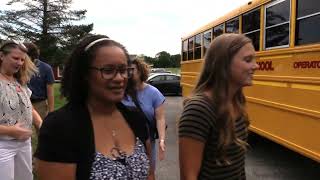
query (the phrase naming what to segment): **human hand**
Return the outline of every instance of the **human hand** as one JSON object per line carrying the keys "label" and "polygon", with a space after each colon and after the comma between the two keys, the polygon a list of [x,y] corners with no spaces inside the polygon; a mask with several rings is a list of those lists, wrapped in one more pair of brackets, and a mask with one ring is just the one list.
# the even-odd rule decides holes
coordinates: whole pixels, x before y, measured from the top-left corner
{"label": "human hand", "polygon": [[13,137],[19,140],[26,140],[31,137],[32,133],[32,130],[27,129],[23,127],[23,123],[20,122],[16,124],[10,128],[11,130],[9,136]]}
{"label": "human hand", "polygon": [[165,141],[164,140],[160,140],[159,143],[159,159],[160,161],[164,160],[165,156],[165,152],[166,148]]}

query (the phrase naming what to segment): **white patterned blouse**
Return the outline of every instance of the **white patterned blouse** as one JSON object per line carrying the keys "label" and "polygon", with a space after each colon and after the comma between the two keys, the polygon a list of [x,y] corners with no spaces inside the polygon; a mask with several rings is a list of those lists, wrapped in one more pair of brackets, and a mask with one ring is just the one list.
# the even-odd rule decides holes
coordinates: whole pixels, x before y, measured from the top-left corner
{"label": "white patterned blouse", "polygon": [[[30,89],[26,86],[22,86],[17,82],[12,82],[1,80],[0,81],[0,125],[11,126],[15,125],[16,123],[21,122],[25,128],[31,129],[32,127],[32,105],[30,99],[31,93],[32,93]],[[1,135],[0,139],[11,140],[15,138],[7,136]]]}

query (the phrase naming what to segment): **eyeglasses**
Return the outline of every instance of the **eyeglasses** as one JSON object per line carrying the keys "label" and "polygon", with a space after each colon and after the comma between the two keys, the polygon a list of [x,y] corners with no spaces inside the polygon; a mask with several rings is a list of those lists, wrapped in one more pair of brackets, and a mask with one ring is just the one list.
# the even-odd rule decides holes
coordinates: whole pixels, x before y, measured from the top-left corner
{"label": "eyeglasses", "polygon": [[91,69],[100,71],[101,75],[102,78],[108,80],[113,79],[118,73],[124,78],[130,78],[132,76],[133,68],[120,65],[122,66],[111,66],[99,68],[97,67],[88,67]]}

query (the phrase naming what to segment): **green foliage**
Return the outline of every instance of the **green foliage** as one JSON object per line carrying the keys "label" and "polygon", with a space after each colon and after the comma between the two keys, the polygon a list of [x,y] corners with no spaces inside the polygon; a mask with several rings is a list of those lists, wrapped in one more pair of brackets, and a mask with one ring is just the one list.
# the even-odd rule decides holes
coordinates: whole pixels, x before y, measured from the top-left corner
{"label": "green foliage", "polygon": [[64,105],[66,104],[66,99],[61,96],[60,91],[60,83],[55,83],[54,86],[54,102],[55,100],[54,109],[56,110],[60,108]]}
{"label": "green foliage", "polygon": [[41,58],[47,62],[54,66],[61,64],[64,58],[69,54],[71,47],[73,47],[77,41],[92,31],[93,27],[93,24],[85,25],[73,25],[72,23],[79,21],[85,18],[86,10],[70,10],[72,0],[10,0],[7,4],[9,6],[13,4],[18,3],[23,5],[21,9],[17,10],[12,9],[8,10],[0,11],[0,35],[6,38],[35,42],[39,46],[41,53]]}
{"label": "green foliage", "polygon": [[156,57],[154,58],[147,56],[142,55],[145,62],[151,65],[155,68],[176,68],[180,67],[180,65],[181,55],[179,54],[174,55],[170,55],[169,53],[165,51],[160,51],[162,52],[157,53]]}
{"label": "green foliage", "polygon": [[170,54],[169,53],[165,51],[160,51],[162,52],[157,53],[154,64],[154,67],[156,68],[163,67],[161,68],[171,67],[170,56]]}
{"label": "green foliage", "polygon": [[144,61],[149,64],[153,65],[155,60],[154,58],[148,56],[144,56]]}
{"label": "green foliage", "polygon": [[179,54],[174,55],[170,56],[171,67],[180,67],[181,66],[180,63],[181,59],[181,55]]}

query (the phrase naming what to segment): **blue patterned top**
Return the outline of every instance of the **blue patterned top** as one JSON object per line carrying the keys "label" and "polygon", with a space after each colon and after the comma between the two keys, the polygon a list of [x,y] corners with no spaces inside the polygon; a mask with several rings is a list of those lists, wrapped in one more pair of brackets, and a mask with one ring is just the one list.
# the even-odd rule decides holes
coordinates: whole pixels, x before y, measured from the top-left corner
{"label": "blue patterned top", "polygon": [[143,180],[147,179],[149,168],[149,160],[147,156],[145,148],[142,142],[139,138],[136,138],[136,142],[133,153],[127,156],[121,156],[116,159],[114,159],[104,156],[101,152],[96,152],[90,175],[90,180]]}

